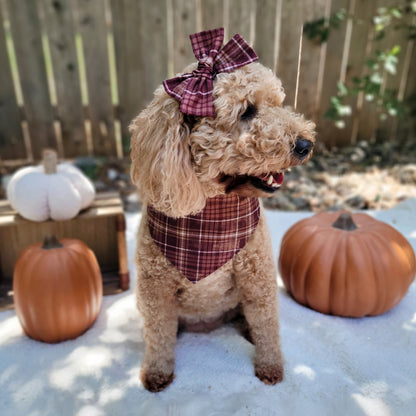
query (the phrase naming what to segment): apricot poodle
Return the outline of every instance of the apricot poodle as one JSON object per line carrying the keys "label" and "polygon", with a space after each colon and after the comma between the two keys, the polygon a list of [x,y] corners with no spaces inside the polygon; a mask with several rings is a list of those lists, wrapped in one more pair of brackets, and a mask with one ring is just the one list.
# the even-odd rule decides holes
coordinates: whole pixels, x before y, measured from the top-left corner
{"label": "apricot poodle", "polygon": [[[274,384],[283,380],[283,359],[280,346],[276,273],[270,236],[263,210],[258,198],[269,197],[279,189],[286,169],[303,163],[310,157],[315,139],[314,124],[281,105],[285,96],[280,80],[268,69],[255,61],[228,72],[217,73],[213,78],[212,102],[215,109],[215,116],[197,116],[182,113],[179,99],[168,94],[165,85],[156,89],[153,100],[133,121],[130,127],[131,137],[132,179],[137,186],[144,204],[143,213],[138,235],[136,256],[137,270],[137,303],[144,320],[145,355],[140,378],[147,389],[156,393],[171,383],[174,377],[176,339],[179,328],[198,331],[211,330],[238,313],[243,315],[247,323],[250,339],[255,346],[255,375],[266,384]],[[178,248],[184,253],[170,252],[172,241],[181,238],[183,224],[196,222],[198,228],[204,212],[214,226],[214,240],[202,232],[185,231],[185,246]],[[223,233],[222,226],[227,222],[235,222],[237,230],[236,244],[232,245]],[[206,261],[196,251],[202,248],[215,254]],[[195,73],[200,66],[193,64],[185,69],[184,73]],[[169,224],[176,228],[176,236],[163,231]],[[215,220],[216,210],[226,214],[224,218]],[[195,263],[202,264],[197,272],[190,270]],[[197,239],[205,239],[206,245],[198,245]]]}

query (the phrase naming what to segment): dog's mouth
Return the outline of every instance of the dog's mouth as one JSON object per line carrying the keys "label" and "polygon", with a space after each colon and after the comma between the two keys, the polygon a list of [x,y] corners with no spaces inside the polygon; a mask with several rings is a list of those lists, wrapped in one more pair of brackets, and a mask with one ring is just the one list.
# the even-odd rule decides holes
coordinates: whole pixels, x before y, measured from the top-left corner
{"label": "dog's mouth", "polygon": [[282,171],[264,174],[260,176],[249,176],[250,181],[255,187],[264,191],[268,193],[272,193],[276,191],[282,184],[284,179],[284,175]]}
{"label": "dog's mouth", "polygon": [[221,182],[227,182],[226,193],[228,193],[234,190],[244,184],[249,183],[254,187],[266,193],[271,194],[278,190],[282,184],[284,180],[284,175],[283,171],[276,171],[278,172],[265,173],[258,176],[242,175],[232,176],[228,175],[224,175],[221,180]]}
{"label": "dog's mouth", "polygon": [[271,173],[267,173],[260,176],[250,176],[250,181],[255,187],[267,192],[273,192],[278,190],[283,182],[284,176],[283,172],[275,172]]}

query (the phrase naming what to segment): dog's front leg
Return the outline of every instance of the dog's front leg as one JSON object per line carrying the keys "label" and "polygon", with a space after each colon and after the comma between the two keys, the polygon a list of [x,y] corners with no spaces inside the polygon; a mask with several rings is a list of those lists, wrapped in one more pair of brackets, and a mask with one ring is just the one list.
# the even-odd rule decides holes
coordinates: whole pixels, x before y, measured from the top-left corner
{"label": "dog's front leg", "polygon": [[144,321],[144,335],[146,344],[145,355],[141,370],[140,377],[145,388],[152,392],[157,392],[162,390],[172,382],[174,378],[175,354],[175,349],[178,325],[178,315],[176,297],[175,298],[176,289],[172,279],[155,276],[138,276],[138,290],[139,308],[142,314]]}
{"label": "dog's front leg", "polygon": [[257,253],[245,259],[238,265],[240,269],[236,276],[237,284],[240,290],[241,300],[244,315],[248,324],[251,338],[255,346],[255,373],[258,378],[265,383],[273,385],[283,380],[283,357],[281,351],[280,342],[278,312],[277,297],[277,286],[275,270],[272,258],[264,258],[264,255]]}

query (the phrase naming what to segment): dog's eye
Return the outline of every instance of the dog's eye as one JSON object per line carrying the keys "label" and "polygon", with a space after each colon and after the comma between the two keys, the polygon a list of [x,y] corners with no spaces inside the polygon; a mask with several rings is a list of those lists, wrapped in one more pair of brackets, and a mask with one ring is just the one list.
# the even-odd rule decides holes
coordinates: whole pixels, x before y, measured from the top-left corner
{"label": "dog's eye", "polygon": [[242,121],[246,121],[250,120],[254,118],[257,112],[257,109],[255,105],[251,104],[249,104],[245,111],[241,116],[241,119]]}

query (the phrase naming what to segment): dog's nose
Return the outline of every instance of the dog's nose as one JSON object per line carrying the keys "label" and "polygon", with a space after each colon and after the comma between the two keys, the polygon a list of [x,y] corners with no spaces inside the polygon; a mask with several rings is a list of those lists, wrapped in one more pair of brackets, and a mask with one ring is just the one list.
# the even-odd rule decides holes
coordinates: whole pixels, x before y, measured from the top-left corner
{"label": "dog's nose", "polygon": [[306,158],[310,153],[313,148],[313,143],[309,140],[305,139],[301,137],[298,137],[295,143],[295,146],[293,151],[296,157],[300,160],[302,160]]}

